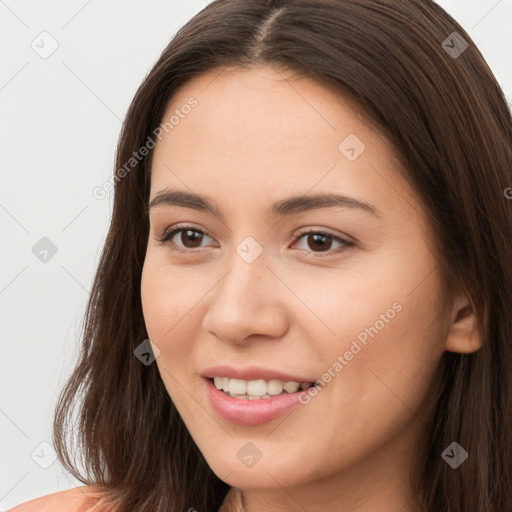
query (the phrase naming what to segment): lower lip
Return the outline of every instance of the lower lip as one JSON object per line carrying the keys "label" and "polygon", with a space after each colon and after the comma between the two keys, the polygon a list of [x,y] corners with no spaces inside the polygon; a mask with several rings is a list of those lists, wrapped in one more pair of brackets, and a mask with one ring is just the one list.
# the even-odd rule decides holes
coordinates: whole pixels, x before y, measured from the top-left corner
{"label": "lower lip", "polygon": [[235,423],[243,425],[258,425],[266,423],[279,417],[289,410],[302,404],[299,400],[300,393],[304,393],[304,390],[293,393],[273,396],[271,398],[250,400],[231,397],[222,391],[217,389],[212,381],[204,377],[207,393],[213,408],[217,414],[226,420]]}

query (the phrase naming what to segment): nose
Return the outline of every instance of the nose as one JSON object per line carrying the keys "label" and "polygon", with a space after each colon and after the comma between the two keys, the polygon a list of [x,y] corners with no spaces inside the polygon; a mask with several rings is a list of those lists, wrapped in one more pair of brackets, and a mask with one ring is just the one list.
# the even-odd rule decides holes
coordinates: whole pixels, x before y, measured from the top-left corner
{"label": "nose", "polygon": [[237,255],[233,258],[231,266],[210,293],[210,306],[203,320],[203,328],[225,343],[242,344],[251,336],[270,337],[280,338],[287,332],[288,324],[286,303],[291,301],[290,291],[279,279],[275,273],[269,268],[267,260],[261,256],[249,264]]}

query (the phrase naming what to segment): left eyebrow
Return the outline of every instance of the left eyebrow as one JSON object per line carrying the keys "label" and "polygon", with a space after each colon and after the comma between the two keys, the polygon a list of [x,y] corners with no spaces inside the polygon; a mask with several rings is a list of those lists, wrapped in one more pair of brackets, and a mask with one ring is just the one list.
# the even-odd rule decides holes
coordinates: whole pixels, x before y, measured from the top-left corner
{"label": "left eyebrow", "polygon": [[381,212],[374,206],[368,203],[363,202],[349,196],[337,194],[328,194],[318,193],[320,194],[296,196],[278,202],[271,206],[270,213],[275,216],[285,216],[310,210],[339,206],[343,207],[359,209],[379,217],[382,216]]}
{"label": "left eyebrow", "polygon": [[[345,195],[324,193],[319,193],[312,195],[304,195],[296,196],[277,202],[270,206],[268,213],[273,216],[289,216],[298,213],[313,210],[338,206],[349,208],[359,209],[378,217],[382,217],[382,213],[374,206]],[[164,190],[155,194],[149,204],[148,210],[155,207],[164,205],[169,206],[177,206],[195,209],[209,213],[225,222],[224,214],[207,198],[194,193],[174,190]]]}

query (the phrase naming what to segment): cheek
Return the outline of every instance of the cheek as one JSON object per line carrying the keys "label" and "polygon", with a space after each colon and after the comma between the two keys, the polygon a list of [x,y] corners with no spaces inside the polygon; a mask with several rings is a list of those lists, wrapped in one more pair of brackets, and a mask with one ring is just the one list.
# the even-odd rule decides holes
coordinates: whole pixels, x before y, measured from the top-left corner
{"label": "cheek", "polygon": [[206,293],[198,289],[195,282],[191,279],[193,271],[170,265],[158,254],[148,251],[141,276],[141,297],[144,320],[149,339],[160,349],[160,354],[156,361],[163,381],[171,397],[176,398],[180,396],[180,386],[176,379],[182,383],[191,376],[194,370],[192,358],[199,338],[198,333],[198,327],[202,324],[198,317],[200,309],[197,301]]}
{"label": "cheek", "polygon": [[337,292],[332,301],[337,305],[336,310],[325,308],[323,318],[331,318],[330,326],[336,335],[317,337],[312,330],[308,338],[317,340],[317,352],[322,354],[320,380],[327,382],[325,389],[331,388],[330,392],[321,393],[333,408],[341,405],[344,410],[357,412],[353,417],[359,423],[358,428],[370,427],[376,417],[391,417],[394,411],[397,419],[403,418],[419,407],[428,394],[444,349],[444,326],[435,292],[439,284],[434,273],[422,280],[429,273],[428,265],[418,270],[405,264],[396,266],[396,272],[388,265],[385,279],[377,273],[368,273],[366,283],[345,280],[343,293]]}
{"label": "cheek", "polygon": [[157,264],[148,253],[144,265],[141,278],[141,295],[143,314],[145,324],[149,339],[159,348],[160,353],[155,362],[167,392],[175,404],[180,394],[178,381],[183,380],[178,372],[185,370],[184,361],[186,357],[186,343],[180,343],[179,326],[179,308],[180,294],[174,293],[166,273],[162,271],[162,266]]}
{"label": "cheek", "polygon": [[386,329],[381,339],[376,339],[372,347],[371,356],[368,366],[389,390],[393,394],[405,404],[415,409],[424,397],[430,387],[444,350],[444,345],[442,325],[437,321],[436,313],[430,304],[421,298],[421,291],[416,297],[403,298],[403,309]]}
{"label": "cheek", "polygon": [[[442,331],[430,315],[419,304],[418,297],[406,296],[400,299],[401,308],[388,323],[373,320],[358,332],[365,334],[365,343],[360,342],[357,334],[348,341],[343,343],[345,360],[351,357],[340,373],[336,388],[333,392],[333,402],[343,402],[346,410],[357,411],[358,428],[375,428],[375,420],[386,422],[391,429],[407,419],[424,405],[427,401],[440,359],[443,353]],[[354,349],[352,341],[361,348]],[[354,325],[353,332],[357,331],[358,327]],[[351,355],[351,351],[357,351],[356,355]],[[367,411],[373,411],[370,416]]]}
{"label": "cheek", "polygon": [[141,276],[141,299],[144,319],[149,337],[156,342],[166,343],[174,338],[175,332],[179,331],[187,322],[187,317],[197,299],[194,286],[186,286],[183,282],[183,272],[179,273],[172,268],[155,255],[148,251]]}

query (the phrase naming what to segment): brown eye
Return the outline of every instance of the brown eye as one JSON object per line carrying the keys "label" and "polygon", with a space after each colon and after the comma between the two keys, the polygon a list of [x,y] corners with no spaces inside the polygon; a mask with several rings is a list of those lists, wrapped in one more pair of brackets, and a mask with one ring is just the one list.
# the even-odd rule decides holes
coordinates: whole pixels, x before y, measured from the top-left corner
{"label": "brown eye", "polygon": [[190,248],[196,248],[200,246],[203,235],[203,233],[196,230],[181,229],[181,236],[178,237],[185,247]]}
{"label": "brown eye", "polygon": [[[355,246],[355,242],[349,241],[330,233],[312,230],[299,234],[296,238],[297,241],[303,241],[300,239],[304,239],[303,247],[299,247],[307,252],[307,255],[319,256],[320,257],[324,255],[320,253],[327,253],[326,256],[331,254],[334,252],[338,253],[339,252]],[[333,242],[340,244],[341,248],[330,249]]]}
{"label": "brown eye", "polygon": [[307,234],[307,241],[308,247],[322,251],[322,252],[328,250],[332,242],[333,237],[329,235],[329,236],[321,234]]}
{"label": "brown eye", "polygon": [[[186,226],[182,227],[179,227],[165,233],[161,238],[157,238],[157,241],[164,245],[169,245],[172,250],[176,250],[180,252],[185,252],[192,251],[195,249],[201,248],[201,244],[204,236],[210,237],[206,233],[192,226]],[[176,235],[180,234],[180,236]]]}
{"label": "brown eye", "polygon": [[[330,233],[311,230],[296,236],[295,241],[305,239],[306,248],[300,248],[309,256],[319,256],[330,256],[333,252],[337,253],[352,248],[356,243]],[[193,253],[195,249],[200,249],[205,236],[211,238],[208,234],[203,231],[192,226],[181,226],[165,232],[161,238],[156,238],[157,241],[163,245],[168,245],[170,249],[184,253]],[[333,242],[340,244],[341,247],[332,249]]]}

